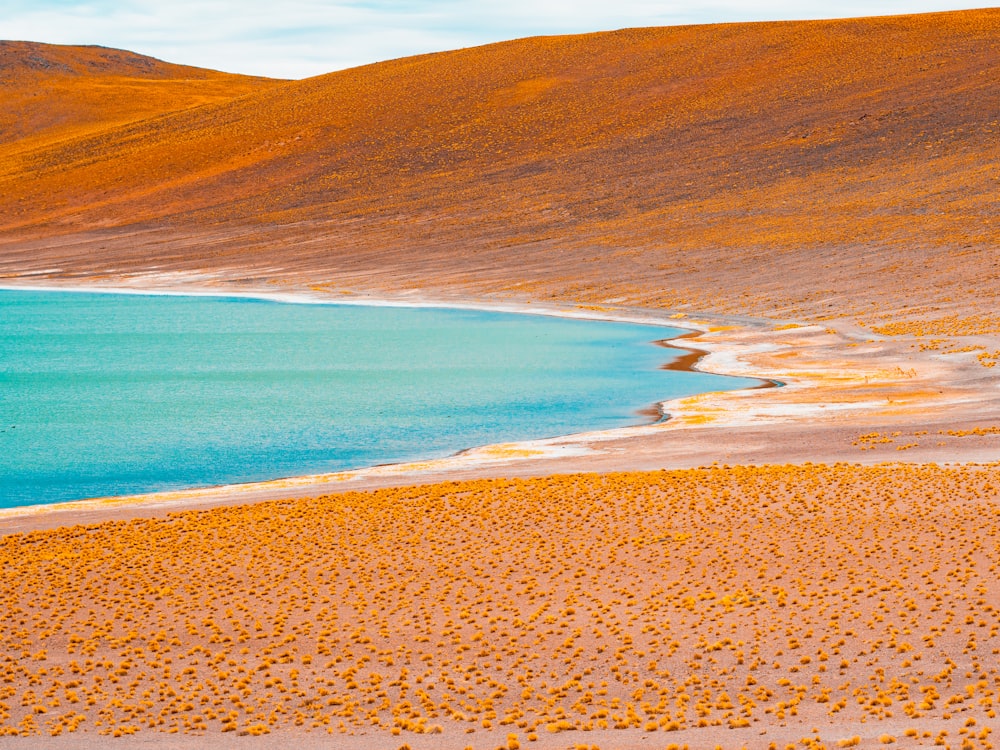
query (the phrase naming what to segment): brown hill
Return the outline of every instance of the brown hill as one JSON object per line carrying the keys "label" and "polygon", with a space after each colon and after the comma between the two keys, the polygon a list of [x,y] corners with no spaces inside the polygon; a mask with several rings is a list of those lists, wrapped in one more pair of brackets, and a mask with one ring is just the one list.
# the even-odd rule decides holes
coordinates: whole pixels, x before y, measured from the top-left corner
{"label": "brown hill", "polygon": [[506,295],[708,308],[816,318],[848,313],[872,320],[892,309],[965,315],[985,301],[996,310],[1000,107],[1000,9],[836,21],[695,26],[528,39],[383,63],[273,87],[256,94],[152,118],[30,149],[0,150],[0,273],[61,269],[56,276],[207,270],[246,283],[276,282],[379,290]]}
{"label": "brown hill", "polygon": [[279,82],[172,64],[126,51],[93,46],[66,46],[0,40],[0,147],[7,153],[48,144],[54,141],[89,135],[105,128],[205,104],[230,100],[237,96],[265,89]]}

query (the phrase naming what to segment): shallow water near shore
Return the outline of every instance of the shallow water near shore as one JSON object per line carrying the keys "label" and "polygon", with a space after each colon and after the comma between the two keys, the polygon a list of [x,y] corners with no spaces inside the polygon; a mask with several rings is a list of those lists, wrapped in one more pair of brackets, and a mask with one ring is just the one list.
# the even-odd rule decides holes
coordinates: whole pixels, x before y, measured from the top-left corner
{"label": "shallow water near shore", "polygon": [[662,365],[682,353],[651,343],[682,332],[662,327],[459,309],[289,304],[255,299],[0,290],[0,508],[271,479],[448,455],[471,446],[626,426],[649,421],[639,413],[659,401],[700,392],[747,387],[758,381],[662,369]]}

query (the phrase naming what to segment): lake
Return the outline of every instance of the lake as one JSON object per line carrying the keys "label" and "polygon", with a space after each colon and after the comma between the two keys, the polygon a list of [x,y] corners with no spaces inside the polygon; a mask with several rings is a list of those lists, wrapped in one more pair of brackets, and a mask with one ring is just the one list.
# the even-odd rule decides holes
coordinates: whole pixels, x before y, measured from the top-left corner
{"label": "lake", "polygon": [[662,327],[459,309],[286,303],[240,298],[0,290],[0,507],[253,481],[445,456],[472,446],[620,427],[650,421],[639,412],[662,400],[702,392],[747,387],[759,381],[660,369],[680,352],[651,343],[682,332]]}

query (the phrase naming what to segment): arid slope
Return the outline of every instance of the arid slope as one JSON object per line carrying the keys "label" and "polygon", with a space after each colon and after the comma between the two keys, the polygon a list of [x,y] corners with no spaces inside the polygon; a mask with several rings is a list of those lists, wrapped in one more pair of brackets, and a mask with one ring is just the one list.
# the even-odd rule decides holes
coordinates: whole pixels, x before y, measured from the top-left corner
{"label": "arid slope", "polygon": [[106,129],[206,104],[224,102],[245,94],[267,89],[281,82],[172,64],[130,52],[94,46],[66,46],[24,42],[0,41],[0,149],[6,155],[43,147],[53,147],[56,142],[92,136]]}
{"label": "arid slope", "polygon": [[997,138],[1000,131],[1000,10],[836,21],[695,26],[528,39],[400,60],[339,72],[25,151],[0,150],[0,274],[13,275],[57,267],[56,276],[211,271],[233,280],[385,291],[535,297],[722,310],[814,319],[846,313],[871,323],[887,311],[964,315],[998,301]]}

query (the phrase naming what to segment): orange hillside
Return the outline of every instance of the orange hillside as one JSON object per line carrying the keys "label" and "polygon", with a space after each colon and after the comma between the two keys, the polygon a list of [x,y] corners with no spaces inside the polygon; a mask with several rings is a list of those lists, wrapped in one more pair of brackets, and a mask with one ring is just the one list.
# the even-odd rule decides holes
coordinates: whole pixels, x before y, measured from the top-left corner
{"label": "orange hillside", "polygon": [[279,82],[171,64],[130,52],[93,46],[64,46],[9,41],[0,43],[0,146],[7,153],[51,144],[56,141],[94,134],[106,128],[210,103],[227,101],[237,96],[268,88]]}
{"label": "orange hillside", "polygon": [[[54,276],[207,270],[232,278],[352,288],[441,290],[718,309],[818,318],[834,311],[868,317],[896,305],[993,306],[999,291],[990,265],[999,240],[996,216],[1000,87],[1000,9],[835,21],[650,28],[577,36],[535,38],[387,62],[269,88],[254,94],[25,150],[0,150],[0,275],[59,268]],[[261,85],[236,78],[231,86]]]}

